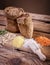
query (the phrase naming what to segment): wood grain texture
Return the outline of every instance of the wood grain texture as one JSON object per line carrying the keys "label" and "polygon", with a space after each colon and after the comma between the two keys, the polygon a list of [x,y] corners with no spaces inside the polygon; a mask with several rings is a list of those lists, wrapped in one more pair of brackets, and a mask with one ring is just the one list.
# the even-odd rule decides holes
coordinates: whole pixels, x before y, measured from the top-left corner
{"label": "wood grain texture", "polygon": [[5,25],[6,27],[7,23],[7,18],[4,16],[0,16],[0,25]]}
{"label": "wood grain texture", "polygon": [[0,30],[5,30],[6,27],[1,25],[0,26]]}
{"label": "wood grain texture", "polygon": [[33,36],[33,38],[35,38],[39,36],[44,36],[50,38],[50,34],[45,33],[37,31],[34,31]]}
{"label": "wood grain texture", "polygon": [[4,10],[0,10],[0,16],[5,16],[5,14]]}
{"label": "wood grain texture", "polygon": [[50,22],[50,15],[45,15],[33,13],[30,13],[30,14],[32,17],[32,19],[39,20],[46,22],[46,21]]}
{"label": "wood grain texture", "polygon": [[39,56],[36,56],[33,52],[33,54],[23,51],[15,50],[9,49],[2,47],[0,47],[0,65],[50,65],[46,62],[42,62],[38,57]]}
{"label": "wood grain texture", "polygon": [[36,30],[44,32],[50,33],[50,23],[47,23],[39,21],[33,20],[34,30]]}

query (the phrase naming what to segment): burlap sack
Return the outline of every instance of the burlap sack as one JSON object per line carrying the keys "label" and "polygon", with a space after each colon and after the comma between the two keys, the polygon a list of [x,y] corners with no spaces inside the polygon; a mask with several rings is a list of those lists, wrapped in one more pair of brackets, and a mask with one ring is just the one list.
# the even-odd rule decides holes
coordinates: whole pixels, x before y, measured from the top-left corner
{"label": "burlap sack", "polygon": [[33,26],[32,17],[27,13],[28,14],[23,14],[23,16],[19,17],[17,20],[18,26],[21,33],[23,35],[28,38],[32,38],[33,34]]}
{"label": "burlap sack", "polygon": [[6,7],[4,10],[5,13],[7,18],[13,19],[13,20],[20,16],[24,13],[24,10],[22,8],[10,7]]}
{"label": "burlap sack", "polygon": [[11,32],[19,32],[18,26],[17,22],[10,19],[7,19],[7,24],[6,29]]}

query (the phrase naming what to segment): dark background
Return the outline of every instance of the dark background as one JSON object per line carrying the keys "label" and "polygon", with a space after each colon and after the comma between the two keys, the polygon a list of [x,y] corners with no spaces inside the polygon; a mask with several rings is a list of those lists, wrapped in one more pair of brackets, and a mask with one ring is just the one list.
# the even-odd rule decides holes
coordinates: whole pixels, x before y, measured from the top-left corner
{"label": "dark background", "polygon": [[14,6],[23,8],[24,10],[30,12],[34,13],[45,14],[50,15],[50,0],[0,0],[0,9],[3,9],[8,6]]}

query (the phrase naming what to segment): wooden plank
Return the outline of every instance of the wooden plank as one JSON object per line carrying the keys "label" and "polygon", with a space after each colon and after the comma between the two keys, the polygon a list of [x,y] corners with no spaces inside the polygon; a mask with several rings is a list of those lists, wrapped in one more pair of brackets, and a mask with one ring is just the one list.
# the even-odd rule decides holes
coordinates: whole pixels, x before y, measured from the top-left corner
{"label": "wooden plank", "polygon": [[50,34],[45,33],[37,31],[34,31],[33,36],[33,38],[35,38],[39,36],[45,36],[49,38],[50,40]]}
{"label": "wooden plank", "polygon": [[7,18],[4,16],[0,16],[0,25],[7,25]]}
{"label": "wooden plank", "polygon": [[48,23],[42,22],[35,20],[33,20],[34,30],[36,30],[44,32],[50,33],[50,24]]}
{"label": "wooden plank", "polygon": [[32,19],[44,21],[45,23],[45,21],[50,22],[50,15],[45,15],[33,13],[30,13],[30,14],[32,17]]}
{"label": "wooden plank", "polygon": [[6,26],[1,26],[0,24],[0,30],[5,30]]}
{"label": "wooden plank", "polygon": [[5,16],[5,14],[4,10],[0,10],[0,16]]}
{"label": "wooden plank", "polygon": [[0,16],[0,21],[5,20],[6,20],[6,17],[4,16]]}
{"label": "wooden plank", "polygon": [[4,25],[3,26],[7,25],[7,19],[5,15],[4,10],[0,10],[0,25]]}

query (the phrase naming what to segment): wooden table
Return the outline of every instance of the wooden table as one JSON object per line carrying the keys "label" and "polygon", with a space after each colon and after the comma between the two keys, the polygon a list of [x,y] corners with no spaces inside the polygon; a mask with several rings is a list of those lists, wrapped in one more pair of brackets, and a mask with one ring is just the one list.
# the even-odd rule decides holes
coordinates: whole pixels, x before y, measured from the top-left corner
{"label": "wooden table", "polygon": [[50,60],[46,60],[45,62],[41,61],[38,56],[33,53],[33,52],[28,49],[23,48],[14,50],[10,48],[5,47],[0,44],[0,65],[50,65]]}
{"label": "wooden table", "polygon": [[50,61],[46,61],[44,62],[39,59],[38,56],[33,53],[31,53],[24,50],[26,49],[20,50],[22,49],[11,50],[13,49],[8,49],[0,45],[0,65],[50,65]]}

